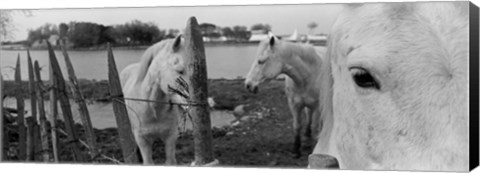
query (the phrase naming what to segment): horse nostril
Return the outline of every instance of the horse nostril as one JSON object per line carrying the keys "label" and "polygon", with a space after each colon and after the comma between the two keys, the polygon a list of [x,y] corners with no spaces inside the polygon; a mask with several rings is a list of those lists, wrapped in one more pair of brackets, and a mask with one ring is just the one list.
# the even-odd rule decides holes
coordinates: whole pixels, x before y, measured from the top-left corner
{"label": "horse nostril", "polygon": [[246,84],[245,87],[249,92],[250,90],[250,85],[248,84]]}
{"label": "horse nostril", "polygon": [[258,91],[258,87],[256,86],[254,87],[253,88],[253,92],[255,95]]}

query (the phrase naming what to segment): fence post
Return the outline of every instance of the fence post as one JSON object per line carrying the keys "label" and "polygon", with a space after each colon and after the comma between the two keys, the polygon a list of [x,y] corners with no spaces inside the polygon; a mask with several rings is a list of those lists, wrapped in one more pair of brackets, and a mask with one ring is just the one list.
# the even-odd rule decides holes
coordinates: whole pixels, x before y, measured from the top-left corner
{"label": "fence post", "polygon": [[75,129],[75,124],[73,120],[70,104],[68,97],[64,79],[60,67],[58,63],[55,55],[53,49],[48,41],[47,42],[49,57],[53,72],[53,76],[55,79],[55,87],[51,89],[57,90],[62,111],[64,118],[64,120],[69,142],[74,155],[74,160],[81,162],[85,161],[83,154],[80,150],[80,147],[77,132]]}
{"label": "fence post", "polygon": [[[32,152],[34,153],[38,153],[40,150],[40,146],[39,144],[41,143],[40,138],[40,134],[37,115],[37,110],[36,89],[36,83],[34,77],[34,72],[33,65],[29,50],[27,49],[28,70],[29,82],[30,99],[31,103],[31,115],[33,118],[33,124],[32,129],[33,127],[32,140],[33,148]],[[35,159],[37,154],[33,155],[33,160],[37,160]]]}
{"label": "fence post", "polygon": [[65,44],[61,46],[70,81],[71,83],[71,88],[75,102],[77,102],[79,111],[80,112],[80,116],[85,132],[87,143],[89,146],[90,151],[90,155],[92,159],[97,155],[97,150],[96,146],[97,146],[95,137],[88,109],[87,108],[86,103],[80,89],[76,75],[68,54],[65,47]]}
{"label": "fence post", "polygon": [[6,142],[4,136],[4,122],[3,105],[3,76],[1,73],[1,66],[0,69],[0,162],[4,161],[5,157],[4,153],[5,147]]}
{"label": "fence post", "polygon": [[27,130],[26,148],[26,161],[33,161],[34,159],[34,153],[35,153],[34,149],[34,145],[35,145],[33,140],[34,136],[34,134],[33,134],[35,130],[34,127],[34,118],[32,117],[28,117],[26,118]]}
{"label": "fence post", "polygon": [[195,160],[194,165],[204,165],[214,161],[212,145],[211,123],[207,99],[208,95],[207,84],[207,77],[205,53],[203,42],[199,27],[195,17],[192,17],[188,20],[185,32],[185,40],[186,56],[189,61],[188,66],[194,70],[190,78],[191,84],[189,91],[190,93],[190,98],[193,103],[206,103],[199,106],[193,106],[191,110],[192,116],[193,130],[195,153]]}
{"label": "fence post", "polygon": [[19,136],[19,159],[21,160],[25,160],[26,158],[26,133],[24,119],[24,104],[23,93],[21,77],[20,60],[20,55],[18,54],[14,77],[17,85],[16,91],[17,111],[18,111],[17,116],[17,121]]}
{"label": "fence post", "polygon": [[[132,133],[131,126],[128,116],[127,110],[124,104],[125,102],[123,97],[119,97],[112,100],[113,109],[115,114],[120,143],[122,148],[122,151],[125,163],[140,163],[136,152],[137,146],[135,142],[134,137]],[[116,65],[110,44],[107,44],[108,54],[108,69],[110,93],[111,96],[123,96],[122,86],[121,85]]]}
{"label": "fence post", "polygon": [[45,112],[44,107],[44,99],[42,90],[43,86],[42,79],[41,81],[40,68],[38,62],[39,61],[35,61],[34,66],[35,75],[36,79],[36,90],[39,92],[36,92],[38,100],[38,108],[40,127],[41,149],[42,156],[42,160],[45,162],[49,162],[50,160],[49,148],[48,133],[48,128],[47,128]]}
{"label": "fence post", "polygon": [[27,50],[28,70],[29,83],[30,97],[31,95],[30,101],[31,99],[31,114],[35,121],[37,120],[36,98],[34,97],[36,94],[35,87],[34,74],[33,69],[33,65],[30,54],[28,48]]}
{"label": "fence post", "polygon": [[59,142],[57,133],[56,128],[57,130],[58,109],[57,108],[58,103],[57,100],[57,90],[53,89],[57,84],[54,76],[53,71],[51,60],[50,59],[49,70],[49,77],[50,83],[49,81],[50,88],[51,88],[49,93],[50,107],[50,112],[51,128],[52,148],[53,155],[54,159],[54,162],[57,163],[59,162],[59,154],[58,150]]}

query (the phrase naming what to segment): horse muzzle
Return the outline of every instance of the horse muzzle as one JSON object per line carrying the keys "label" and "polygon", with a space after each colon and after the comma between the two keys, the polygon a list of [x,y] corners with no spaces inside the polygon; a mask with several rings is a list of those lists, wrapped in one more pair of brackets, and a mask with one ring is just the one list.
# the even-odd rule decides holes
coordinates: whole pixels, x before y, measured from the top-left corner
{"label": "horse muzzle", "polygon": [[246,86],[245,86],[248,91],[255,94],[258,92],[258,86],[256,85],[250,84],[252,83],[247,83]]}
{"label": "horse muzzle", "polygon": [[325,154],[312,154],[310,155],[309,155],[308,159],[309,165],[308,163],[308,168],[317,169],[340,169],[338,161],[335,157]]}

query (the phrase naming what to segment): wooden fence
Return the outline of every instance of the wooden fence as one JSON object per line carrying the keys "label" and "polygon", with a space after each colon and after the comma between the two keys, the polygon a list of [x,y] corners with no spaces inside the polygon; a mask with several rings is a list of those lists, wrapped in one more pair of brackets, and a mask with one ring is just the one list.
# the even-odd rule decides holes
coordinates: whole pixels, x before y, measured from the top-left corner
{"label": "wooden fence", "polygon": [[[4,92],[3,83],[3,77],[0,73],[0,162],[3,162],[1,161],[5,160],[5,148],[6,150],[5,143],[6,143],[4,135],[4,121],[3,101],[3,90]],[[1,72],[1,66],[0,68],[0,72]]]}
{"label": "wooden fence", "polygon": [[[15,70],[17,113],[15,130],[18,134],[18,148],[16,146],[17,160],[24,161],[61,162],[59,146],[67,146],[75,162],[96,162],[98,158],[107,159],[115,163],[122,163],[117,160],[102,154],[98,148],[90,117],[85,100],[81,92],[75,72],[66,49],[62,46],[62,51],[67,69],[69,82],[65,81],[54,51],[51,45],[47,41],[49,60],[50,82],[43,82],[40,73],[40,67],[37,61],[33,62],[27,49],[28,73],[28,92],[22,87],[20,55],[18,55]],[[190,103],[203,103],[196,105],[192,105],[191,113],[194,133],[195,159],[193,165],[216,165],[217,161],[213,156],[211,126],[207,98],[208,94],[207,87],[207,77],[204,47],[197,20],[193,17],[188,19],[185,36],[186,55],[189,60],[189,66],[194,68],[190,79],[192,84],[189,89],[191,97]],[[125,164],[140,163],[137,154],[137,146],[134,140],[123,97],[119,97],[117,101],[112,101],[119,136],[119,140]],[[108,43],[107,53],[109,83],[111,96],[123,96],[122,89],[112,50]],[[7,153],[11,147],[7,139],[3,107],[3,82],[0,74],[0,94],[1,98],[0,103],[0,118],[0,161],[8,160]],[[85,133],[86,143],[81,139],[72,116],[70,100],[67,93],[72,93],[74,102],[79,106],[80,117]],[[24,114],[24,93],[29,93],[31,106],[30,116],[26,118]],[[65,128],[61,129],[57,124],[58,116],[57,104],[59,104],[62,112]],[[46,92],[50,101],[50,110],[47,116],[45,101]],[[59,134],[67,135],[67,141],[59,140]],[[83,151],[87,150],[88,156]]]}

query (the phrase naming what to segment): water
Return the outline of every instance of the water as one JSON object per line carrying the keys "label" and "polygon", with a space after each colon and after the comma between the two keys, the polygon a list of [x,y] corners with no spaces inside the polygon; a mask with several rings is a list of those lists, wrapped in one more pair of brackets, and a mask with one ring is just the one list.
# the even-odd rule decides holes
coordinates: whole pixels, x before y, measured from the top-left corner
{"label": "water", "polygon": [[[236,78],[240,76],[244,77],[247,74],[256,52],[257,45],[206,45],[205,50],[206,54],[208,78],[225,78],[229,79]],[[78,78],[102,80],[103,79],[108,79],[107,58],[107,50],[79,51],[70,50],[68,52]],[[22,80],[28,80],[27,58],[27,54],[25,50],[0,50],[0,63],[4,80],[14,80],[14,69],[18,54],[20,54]],[[128,65],[139,61],[144,50],[115,50],[114,48],[113,52],[119,72]],[[32,50],[30,53],[33,61],[38,60],[40,67],[42,67],[41,73],[42,79],[48,80],[48,51],[44,50]],[[61,51],[55,51],[56,56],[60,64],[64,76],[67,76],[63,55]]]}
{"label": "water", "polygon": [[[116,127],[116,121],[114,116],[112,104],[110,103],[96,103],[87,105],[92,123],[93,128],[101,129],[113,127]],[[211,111],[210,114],[211,119],[212,127],[221,127],[229,125],[229,123],[235,119],[231,111]],[[73,118],[76,123],[81,123],[80,114],[78,109],[78,105],[71,101],[70,101]],[[16,98],[6,98],[3,106],[11,108],[16,108]],[[29,99],[25,99],[25,109],[27,112],[25,116],[31,116],[31,103]],[[191,123],[188,119],[184,124],[181,118],[180,126],[183,130],[183,126],[185,123],[185,129],[192,129]],[[50,107],[49,101],[45,101],[45,110],[47,117],[50,113]],[[60,105],[58,107],[59,117],[61,120],[63,116]]]}
{"label": "water", "polygon": [[[215,46],[205,46],[208,78],[228,78],[226,79],[236,78],[240,76],[244,77],[247,73],[254,58],[257,45],[215,45]],[[103,50],[85,51],[78,51],[70,50],[68,52],[78,78],[101,80],[108,79],[107,62],[107,51]],[[22,77],[23,81],[28,79],[27,59],[27,54],[25,50],[0,50],[0,65],[2,68],[2,74],[5,80],[13,80],[14,76],[14,69],[18,53],[20,56]],[[106,104],[98,103],[87,105],[91,117],[92,125],[96,128],[101,129],[111,127],[116,127],[116,124],[111,103]],[[120,71],[128,65],[139,61],[144,50],[113,50],[117,66]],[[47,50],[32,50],[30,53],[33,61],[37,60],[41,68],[42,80],[48,80],[49,72],[48,67],[49,59]],[[229,124],[229,122],[235,119],[231,112],[225,111],[211,111],[212,127],[221,127]],[[61,51],[54,51],[62,69],[64,76],[67,76],[63,55]],[[80,123],[81,121],[77,105],[72,100],[71,104],[74,121]],[[16,102],[14,98],[7,98],[4,105],[7,107],[16,108]],[[28,112],[26,116],[30,116],[30,100],[25,100],[25,107]],[[187,120],[185,129],[191,129],[191,123]],[[46,115],[50,114],[49,106],[45,106]],[[61,117],[61,110],[59,109],[59,117]],[[50,105],[47,100],[45,105]]]}

